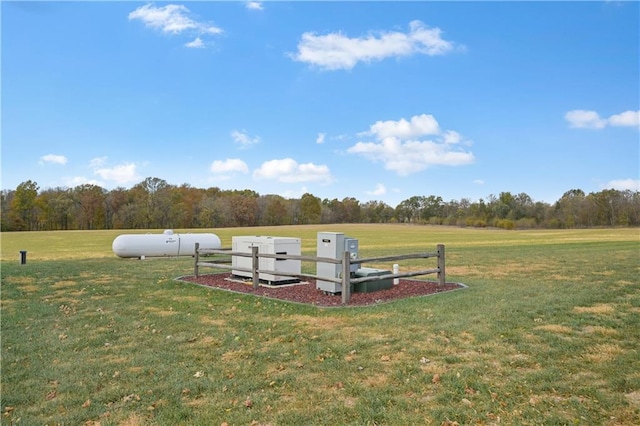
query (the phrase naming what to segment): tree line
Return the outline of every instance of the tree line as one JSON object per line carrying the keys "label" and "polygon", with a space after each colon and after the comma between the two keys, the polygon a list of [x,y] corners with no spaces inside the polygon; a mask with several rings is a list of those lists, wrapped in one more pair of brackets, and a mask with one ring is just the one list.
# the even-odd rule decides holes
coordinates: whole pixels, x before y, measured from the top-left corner
{"label": "tree line", "polygon": [[640,226],[640,192],[609,189],[587,194],[579,189],[571,189],[553,204],[535,201],[525,193],[515,194],[505,192],[475,201],[465,199],[445,201],[439,195],[413,196],[393,207],[381,201],[368,201],[363,203],[352,197],[341,199],[321,199],[307,192],[298,199],[291,199],[272,194],[261,195],[252,190],[225,190],[215,187],[201,189],[185,184],[176,187],[157,177],[149,177],[129,189],[119,188],[108,190],[94,184],[85,184],[70,188],[61,187],[41,190],[36,182],[30,180],[20,183],[15,190],[3,190],[1,194],[1,231],[61,230],[205,228],[347,223],[406,223],[482,227],[497,227],[507,229],[600,227],[605,226]]}

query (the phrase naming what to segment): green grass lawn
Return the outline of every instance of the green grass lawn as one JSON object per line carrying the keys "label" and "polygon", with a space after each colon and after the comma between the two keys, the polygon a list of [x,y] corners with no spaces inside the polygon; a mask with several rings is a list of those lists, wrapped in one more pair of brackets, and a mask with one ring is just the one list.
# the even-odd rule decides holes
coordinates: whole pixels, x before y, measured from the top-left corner
{"label": "green grass lawn", "polygon": [[[366,308],[317,308],[209,289],[173,280],[193,272],[192,258],[149,259],[144,261],[118,259],[111,251],[111,241],[123,231],[2,233],[1,240],[1,424],[199,425],[366,424],[533,424],[640,425],[640,232],[636,229],[513,231],[393,225],[340,225],[204,230],[218,234],[227,247],[233,235],[273,235],[303,238],[303,253],[314,255],[317,231],[338,231],[359,239],[361,257],[432,251],[439,242],[447,245],[447,280],[468,284],[467,290],[399,301]],[[19,250],[28,250],[27,265],[19,265]]]}

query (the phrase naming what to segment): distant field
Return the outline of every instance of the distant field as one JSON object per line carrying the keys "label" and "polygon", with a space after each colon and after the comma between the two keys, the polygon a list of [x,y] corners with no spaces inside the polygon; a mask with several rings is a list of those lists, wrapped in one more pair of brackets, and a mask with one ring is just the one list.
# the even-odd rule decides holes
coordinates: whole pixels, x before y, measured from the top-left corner
{"label": "distant field", "polygon": [[[549,244],[564,244],[584,242],[613,242],[617,241],[640,242],[640,229],[544,230],[508,231],[492,229],[464,228],[440,226],[382,225],[358,224],[354,225],[321,225],[184,230],[177,229],[173,232],[213,232],[221,238],[223,246],[230,247],[233,235],[271,235],[297,237],[302,239],[303,251],[311,254],[315,252],[316,234],[320,231],[342,232],[359,240],[361,249],[373,254],[390,250],[408,252],[434,247],[439,243],[454,245],[451,249],[500,245]],[[1,233],[1,261],[10,261],[19,259],[19,250],[27,250],[29,259],[40,260],[110,258],[114,256],[110,246],[114,238],[123,233],[162,233],[163,230],[106,230],[104,231],[56,231],[34,232],[9,232]]]}
{"label": "distant field", "polygon": [[[338,231],[359,239],[361,256],[429,251],[439,243],[446,244],[448,280],[468,284],[468,290],[394,302],[373,307],[321,309],[213,290],[174,281],[175,277],[192,273],[193,258],[139,260],[118,259],[111,251],[111,241],[124,231],[89,231],[1,233],[2,424],[254,424],[258,425],[297,424],[581,424],[640,425],[640,233],[638,229],[511,231],[394,225],[345,225],[199,230],[190,232],[215,232],[230,247],[232,235],[271,235],[301,237],[305,254],[314,254],[317,231]],[[27,265],[19,265],[19,250],[28,250]]]}

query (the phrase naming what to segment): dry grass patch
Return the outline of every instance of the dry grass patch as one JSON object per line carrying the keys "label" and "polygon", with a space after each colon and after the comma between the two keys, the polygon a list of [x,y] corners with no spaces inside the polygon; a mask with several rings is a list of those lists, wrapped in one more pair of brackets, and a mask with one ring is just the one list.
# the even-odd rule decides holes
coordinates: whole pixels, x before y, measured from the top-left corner
{"label": "dry grass patch", "polygon": [[3,277],[3,278],[7,285],[8,284],[14,284],[18,285],[33,284],[37,281],[36,280],[35,278],[30,276],[7,276],[6,273]]}
{"label": "dry grass patch", "polygon": [[245,351],[241,350],[231,350],[222,354],[221,359],[221,360],[226,362],[231,361],[243,360],[247,357]]}
{"label": "dry grass patch", "polygon": [[23,284],[18,287],[20,290],[26,293],[34,293],[40,290],[39,286],[35,284]]}
{"label": "dry grass patch", "polygon": [[208,398],[198,397],[194,399],[185,400],[184,405],[191,408],[201,408],[213,405],[216,403],[214,401]]}
{"label": "dry grass patch", "polygon": [[68,293],[69,296],[76,297],[80,297],[86,294],[86,290],[87,289],[83,288],[82,289],[69,292]]}
{"label": "dry grass patch", "polygon": [[109,275],[101,275],[103,276],[96,277],[92,277],[87,281],[93,284],[111,284],[115,281],[117,281],[117,278],[113,276]]}
{"label": "dry grass patch", "polygon": [[78,305],[82,303],[77,297],[74,297],[65,291],[59,291],[54,293],[52,299],[47,299],[47,300],[66,305]]}
{"label": "dry grass patch", "polygon": [[541,274],[549,270],[549,265],[543,264],[501,261],[502,262],[487,270],[484,275],[489,278],[497,278],[512,277],[520,275]]}
{"label": "dry grass patch", "polygon": [[466,277],[479,275],[479,272],[477,268],[470,265],[458,265],[454,266],[446,265],[446,273],[457,276],[464,276]]}
{"label": "dry grass patch", "polygon": [[615,344],[600,344],[588,349],[588,353],[584,356],[587,360],[598,363],[610,361],[614,359],[615,357],[624,353],[624,350]]}
{"label": "dry grass patch", "polygon": [[472,334],[466,331],[462,331],[458,336],[458,337],[463,343],[468,344],[472,344],[474,341],[475,343],[475,336]]}
{"label": "dry grass patch", "polygon": [[165,309],[154,307],[145,307],[144,311],[153,313],[159,316],[163,317],[172,316],[178,314],[179,312],[172,309],[173,308]]}
{"label": "dry grass patch", "polygon": [[201,303],[204,301],[203,300],[202,296],[179,296],[175,298],[176,301],[180,301],[197,303]]}
{"label": "dry grass patch", "polygon": [[389,379],[387,374],[377,373],[379,374],[371,374],[366,376],[362,381],[367,387],[372,388],[379,388],[384,387],[388,385]]}
{"label": "dry grass patch", "polygon": [[120,426],[139,426],[144,425],[149,423],[145,418],[140,416],[136,414],[132,414],[124,420],[118,423],[119,425]]}
{"label": "dry grass patch", "polygon": [[102,365],[115,364],[126,364],[131,362],[131,361],[130,357],[128,357],[120,355],[109,355],[103,354],[101,357],[100,362]]}
{"label": "dry grass patch", "polygon": [[589,334],[598,334],[606,336],[610,336],[617,335],[618,331],[612,328],[605,327],[601,326],[587,326],[583,328],[583,332]]}
{"label": "dry grass patch", "polygon": [[578,307],[574,307],[573,311],[577,313],[586,313],[600,315],[611,314],[615,312],[615,306],[612,304],[597,304],[592,306]]}
{"label": "dry grass patch", "polygon": [[592,272],[592,275],[607,276],[611,276],[615,275],[616,271],[612,270],[605,270],[603,271],[596,271]]}
{"label": "dry grass patch", "polygon": [[200,316],[199,321],[201,324],[213,326],[223,328],[221,327],[226,327],[227,323],[227,321],[223,319],[213,318],[209,316],[203,316]]}
{"label": "dry grass patch", "polygon": [[420,366],[421,371],[426,374],[444,374],[444,373],[447,369],[441,365],[437,362],[432,361],[427,363],[422,363]]}
{"label": "dry grass patch", "polygon": [[143,372],[144,371],[144,367],[138,366],[131,366],[127,368],[127,370],[129,373],[138,374]]}
{"label": "dry grass patch", "polygon": [[563,325],[555,324],[545,324],[547,325],[543,325],[535,327],[536,329],[541,330],[548,331],[553,333],[568,334],[572,333],[573,330],[569,327]]}
{"label": "dry grass patch", "polygon": [[636,407],[640,407],[640,390],[636,391],[634,391],[630,393],[625,394],[625,397],[630,404]]}
{"label": "dry grass patch", "polygon": [[325,316],[296,315],[295,315],[291,315],[287,317],[299,326],[304,326],[318,331],[329,330],[342,329],[351,322],[345,318]]}
{"label": "dry grass patch", "polygon": [[345,407],[350,408],[356,407],[358,399],[354,397],[351,397],[347,396],[341,399]]}
{"label": "dry grass patch", "polygon": [[209,346],[213,344],[217,344],[218,343],[217,339],[211,336],[203,336],[192,342],[196,345]]}
{"label": "dry grass patch", "polygon": [[16,304],[16,300],[7,299],[3,298],[0,298],[0,308],[7,308],[12,307]]}
{"label": "dry grass patch", "polygon": [[53,286],[50,287],[57,289],[64,289],[72,287],[74,287],[79,284],[75,281],[71,281],[68,280],[64,281],[59,281],[51,285]]}
{"label": "dry grass patch", "polygon": [[535,372],[542,370],[542,366],[528,355],[522,353],[518,353],[513,355],[506,357],[507,364],[511,367],[515,368],[520,372],[526,372],[530,373]]}
{"label": "dry grass patch", "polygon": [[398,336],[385,333],[382,333],[372,328],[370,329],[364,329],[360,328],[350,327],[350,329],[345,328],[345,331],[350,331],[351,333],[354,329],[356,332],[347,336],[347,337],[351,337],[356,336],[359,341],[377,342],[382,342],[394,340],[393,339]]}

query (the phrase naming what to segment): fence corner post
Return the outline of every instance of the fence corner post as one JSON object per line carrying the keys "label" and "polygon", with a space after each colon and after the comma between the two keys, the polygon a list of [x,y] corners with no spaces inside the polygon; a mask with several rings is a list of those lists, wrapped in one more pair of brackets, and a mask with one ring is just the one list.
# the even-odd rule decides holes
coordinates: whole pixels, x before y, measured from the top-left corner
{"label": "fence corner post", "polygon": [[259,267],[258,246],[251,246],[252,264],[252,280],[253,290],[257,290],[259,286],[259,273],[258,271]]}
{"label": "fence corner post", "polygon": [[199,244],[197,241],[195,244],[195,249],[194,253],[195,253],[194,257],[195,259],[194,270],[194,274],[196,278],[199,276]]}
{"label": "fence corner post", "polygon": [[438,274],[437,272],[438,279],[438,283],[440,286],[444,286],[446,282],[445,267],[445,248],[444,244],[437,244],[438,264]]}
{"label": "fence corner post", "polygon": [[342,293],[341,291],[342,299],[342,304],[349,304],[351,294],[350,265],[350,258],[351,252],[345,251],[343,256],[342,263]]}

